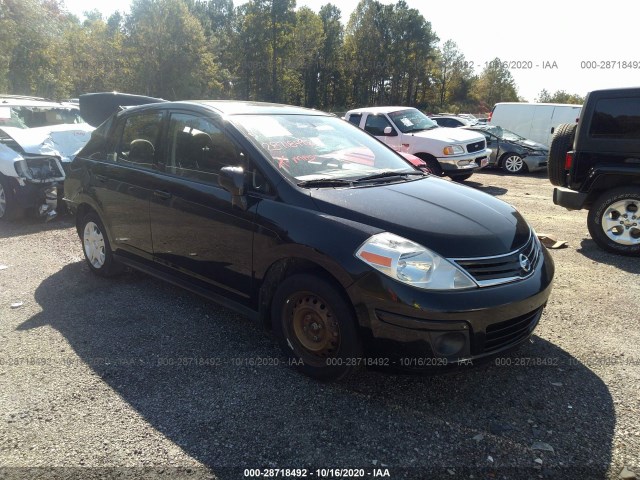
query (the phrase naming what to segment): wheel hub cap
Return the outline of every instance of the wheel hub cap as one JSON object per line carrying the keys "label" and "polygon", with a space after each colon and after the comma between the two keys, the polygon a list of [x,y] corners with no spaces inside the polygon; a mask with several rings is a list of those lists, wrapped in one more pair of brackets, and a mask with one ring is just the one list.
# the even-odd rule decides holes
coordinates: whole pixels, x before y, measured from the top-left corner
{"label": "wheel hub cap", "polygon": [[629,199],[619,201],[612,204],[603,212],[601,224],[604,232],[610,239],[619,244],[624,245],[636,245],[640,244],[640,228],[639,203],[637,200]]}
{"label": "wheel hub cap", "polygon": [[291,310],[291,324],[294,335],[299,344],[313,356],[326,358],[336,351],[339,345],[339,328],[332,311],[321,298],[310,294],[298,295],[293,300],[293,306]]}
{"label": "wheel hub cap", "polygon": [[101,268],[105,262],[105,244],[103,234],[94,222],[88,222],[85,226],[83,234],[83,243],[86,257],[93,267],[97,269]]}

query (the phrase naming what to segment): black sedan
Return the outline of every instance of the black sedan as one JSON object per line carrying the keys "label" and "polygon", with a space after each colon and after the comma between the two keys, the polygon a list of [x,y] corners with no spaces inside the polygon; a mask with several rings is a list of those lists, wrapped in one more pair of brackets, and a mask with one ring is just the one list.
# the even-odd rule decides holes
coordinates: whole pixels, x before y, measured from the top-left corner
{"label": "black sedan", "polygon": [[[466,363],[511,349],[529,337],[539,321],[551,290],[555,266],[531,227],[512,206],[479,191],[423,173],[390,148],[348,122],[321,112],[283,105],[228,101],[158,102],[120,110],[104,121],[70,166],[65,185],[65,199],[75,216],[87,263],[95,275],[110,276],[129,266],[173,282],[253,317],[274,332],[290,362],[307,375],[323,379],[342,378],[359,367],[369,365],[409,368]],[[86,106],[119,103],[113,94],[93,94]],[[97,121],[99,116],[87,112],[86,117]]]}
{"label": "black sedan", "polygon": [[545,169],[547,168],[549,149],[544,145],[525,138],[515,133],[498,126],[484,125],[475,125],[464,128],[482,133],[487,138],[487,148],[491,148],[492,152],[489,158],[489,166],[502,168],[506,173],[519,173],[532,172]]}

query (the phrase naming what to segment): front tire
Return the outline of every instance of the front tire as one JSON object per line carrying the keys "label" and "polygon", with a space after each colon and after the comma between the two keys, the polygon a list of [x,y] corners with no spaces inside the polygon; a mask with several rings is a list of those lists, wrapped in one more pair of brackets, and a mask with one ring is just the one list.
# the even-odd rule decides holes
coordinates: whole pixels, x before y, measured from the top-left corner
{"label": "front tire", "polygon": [[357,370],[362,356],[362,348],[356,326],[356,320],[350,304],[332,284],[320,277],[307,274],[296,274],[285,279],[278,288],[274,296],[271,309],[273,329],[283,351],[297,369],[306,375],[319,380],[342,380]]}
{"label": "front tire", "polygon": [[528,169],[526,164],[521,156],[515,153],[509,153],[503,156],[501,164],[503,170],[510,174],[514,174],[527,173]]}
{"label": "front tire", "polygon": [[620,187],[605,192],[594,202],[589,211],[587,219],[588,227],[592,239],[602,248],[607,251],[618,254],[636,256],[640,255],[640,187]]}
{"label": "front tire", "polygon": [[94,212],[90,212],[83,217],[79,231],[82,243],[85,259],[91,271],[97,275],[104,277],[108,277],[116,275],[122,272],[124,268],[121,264],[117,263],[113,257],[106,231],[98,215]]}
{"label": "front tire", "polygon": [[457,175],[451,176],[452,180],[456,182],[463,182],[471,178],[472,174],[466,174],[462,175]]}
{"label": "front tire", "polygon": [[22,209],[18,208],[17,202],[13,190],[10,186],[10,182],[8,178],[1,174],[0,175],[0,220],[7,220],[5,221],[13,220],[22,216],[24,212]]}

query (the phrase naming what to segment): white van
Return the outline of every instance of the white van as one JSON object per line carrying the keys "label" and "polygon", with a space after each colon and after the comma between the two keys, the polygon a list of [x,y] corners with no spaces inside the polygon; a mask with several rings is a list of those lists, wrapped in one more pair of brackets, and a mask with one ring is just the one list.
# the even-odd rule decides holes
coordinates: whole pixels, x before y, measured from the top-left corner
{"label": "white van", "polygon": [[538,142],[549,147],[556,127],[564,123],[576,123],[580,115],[582,105],[543,103],[529,103],[505,102],[495,104],[489,119],[489,124],[502,127],[528,139]]}

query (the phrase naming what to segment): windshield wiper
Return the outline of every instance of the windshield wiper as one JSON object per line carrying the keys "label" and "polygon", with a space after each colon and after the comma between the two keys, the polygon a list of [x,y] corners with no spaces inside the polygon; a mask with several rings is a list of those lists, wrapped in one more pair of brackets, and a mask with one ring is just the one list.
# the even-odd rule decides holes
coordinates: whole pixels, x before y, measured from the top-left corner
{"label": "windshield wiper", "polygon": [[298,182],[297,185],[304,188],[307,187],[315,187],[320,188],[327,187],[336,187],[348,185],[352,185],[352,181],[342,179],[334,178],[321,178],[319,179],[314,179]]}
{"label": "windshield wiper", "polygon": [[414,175],[423,176],[427,175],[424,172],[420,171],[399,172],[395,171],[385,171],[379,173],[370,175],[356,179],[355,182],[365,182],[373,180],[389,178],[398,177],[405,177],[409,175]]}

